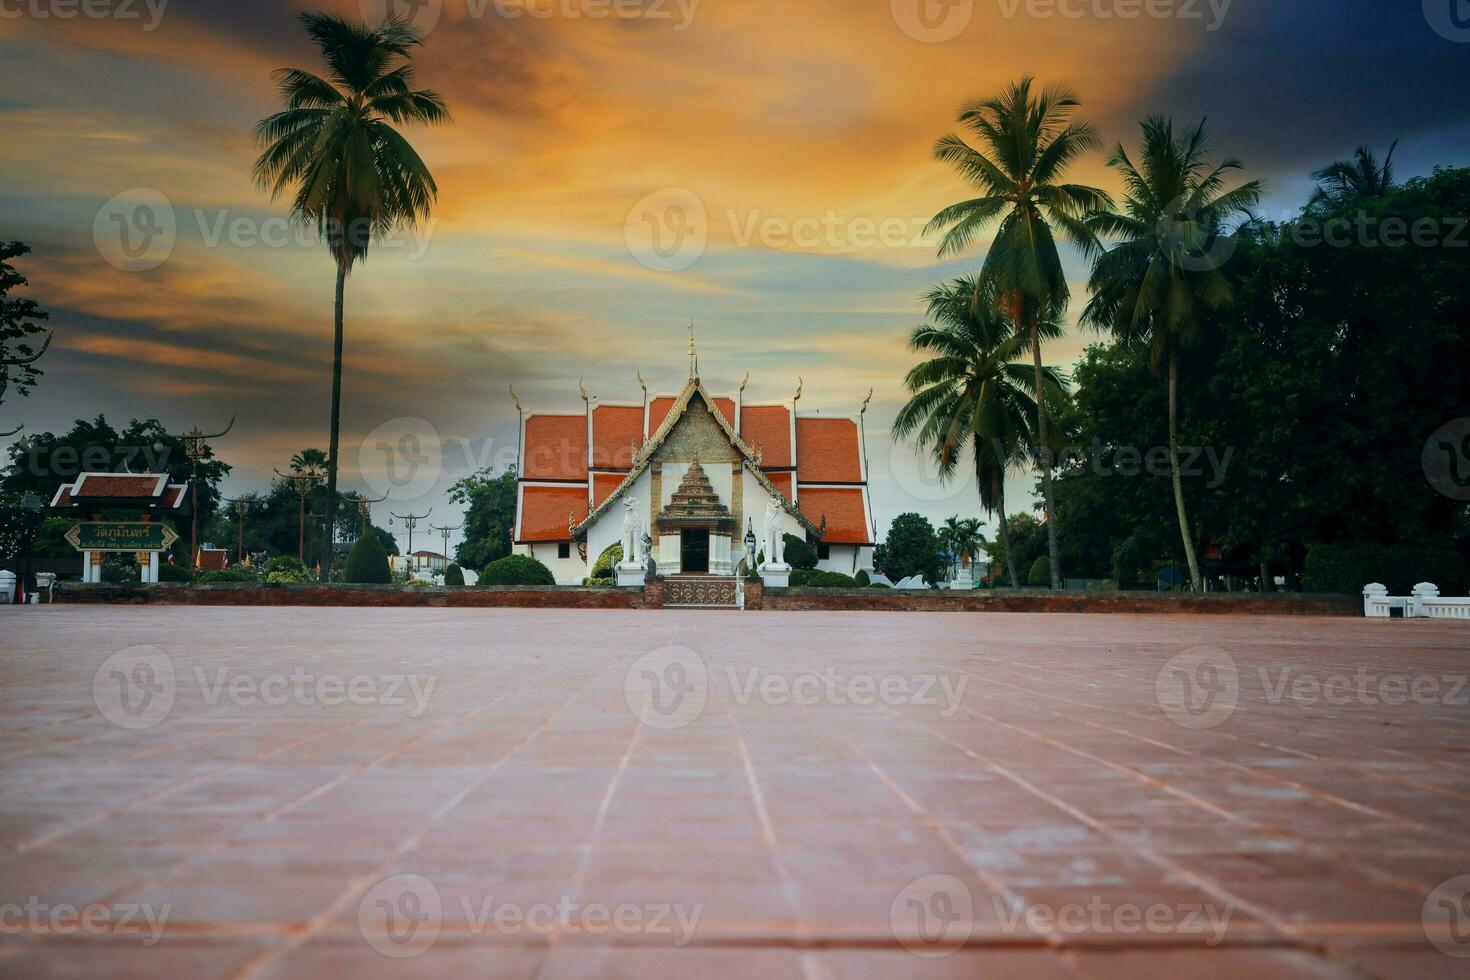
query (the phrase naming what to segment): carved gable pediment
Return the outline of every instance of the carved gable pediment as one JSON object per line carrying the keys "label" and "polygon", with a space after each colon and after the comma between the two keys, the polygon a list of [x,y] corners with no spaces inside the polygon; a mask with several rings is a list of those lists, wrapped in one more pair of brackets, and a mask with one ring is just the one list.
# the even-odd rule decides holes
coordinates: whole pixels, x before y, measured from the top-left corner
{"label": "carved gable pediment", "polygon": [[744,456],[732,443],[724,430],[711,414],[704,400],[695,398],[690,400],[686,410],[653,454],[652,459],[658,462],[701,463],[725,462],[732,463],[739,462]]}

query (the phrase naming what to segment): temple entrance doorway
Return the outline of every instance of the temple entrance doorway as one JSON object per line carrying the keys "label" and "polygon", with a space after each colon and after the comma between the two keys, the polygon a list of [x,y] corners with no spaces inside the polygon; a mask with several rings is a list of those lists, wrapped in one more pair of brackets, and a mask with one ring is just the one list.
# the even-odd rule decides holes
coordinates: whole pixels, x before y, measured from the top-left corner
{"label": "temple entrance doorway", "polygon": [[681,530],[681,552],[680,571],[684,574],[707,574],[709,570],[710,531],[706,528],[686,528]]}

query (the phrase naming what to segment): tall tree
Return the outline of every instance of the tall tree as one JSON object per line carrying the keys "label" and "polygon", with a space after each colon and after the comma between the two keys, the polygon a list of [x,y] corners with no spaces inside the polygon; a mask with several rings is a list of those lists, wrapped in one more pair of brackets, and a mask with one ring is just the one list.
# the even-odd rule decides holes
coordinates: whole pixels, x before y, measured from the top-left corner
{"label": "tall tree", "polygon": [[1340,204],[1384,196],[1394,188],[1392,159],[1398,144],[1396,140],[1390,147],[1381,166],[1369,146],[1359,146],[1351,161],[1336,161],[1313,173],[1313,179],[1318,182],[1309,204]]}
{"label": "tall tree", "polygon": [[1167,364],[1168,388],[1167,410],[1170,465],[1176,513],[1194,591],[1202,590],[1202,581],[1193,532],[1188,520],[1178,454],[1178,385],[1180,348],[1196,344],[1211,312],[1226,308],[1234,300],[1231,286],[1221,267],[1232,248],[1223,238],[1231,232],[1231,221],[1251,218],[1260,196],[1260,181],[1251,181],[1227,191],[1224,178],[1243,166],[1234,158],[1212,163],[1204,121],[1176,132],[1172,120],[1155,116],[1142,122],[1143,142],[1137,166],[1120,143],[1107,162],[1122,175],[1126,196],[1121,210],[1098,211],[1087,220],[1101,236],[1122,241],[1096,258],[1089,284],[1092,296],[1081,320],[1122,340],[1149,344],[1155,369]]}
{"label": "tall tree", "polygon": [[950,553],[952,567],[957,567],[968,558],[972,558],[987,541],[980,529],[981,521],[977,518],[962,518],[955,515],[945,519],[939,532],[940,540]]}
{"label": "tall tree", "polygon": [[[1024,360],[1029,340],[1001,310],[994,285],[987,286],[977,277],[963,277],[934,288],[925,296],[930,323],[920,324],[909,338],[910,349],[934,355],[911,369],[904,380],[911,397],[895,419],[894,435],[901,438],[914,434],[919,445],[933,452],[942,479],[951,479],[966,448],[972,453],[981,508],[997,516],[1013,586],[1020,588],[1018,572],[1010,547],[1005,513],[1004,474],[1035,445],[1031,420],[1037,416],[1037,376]],[[1062,377],[1054,368],[1043,368],[1042,383],[1055,396],[1062,394]],[[1060,333],[1060,324],[1050,318],[1035,326],[1043,337]]]}
{"label": "tall tree", "polygon": [[980,191],[982,195],[947,207],[931,220],[926,231],[944,230],[938,253],[942,257],[963,251],[981,231],[998,221],[995,239],[984,260],[981,279],[994,286],[1005,312],[1023,325],[1031,344],[1036,403],[1037,461],[1041,469],[1047,522],[1049,565],[1052,588],[1061,588],[1051,464],[1041,350],[1042,324],[1061,317],[1070,298],[1056,243],[1057,231],[1090,253],[1096,241],[1084,218],[1090,212],[1112,207],[1107,193],[1094,187],[1063,182],[1064,171],[1084,153],[1102,145],[1093,125],[1071,119],[1081,101],[1067,89],[1049,88],[1037,92],[1029,75],[994,97],[967,104],[958,118],[980,146],[972,147],[961,135],[948,134],[937,142],[934,154]]}
{"label": "tall tree", "polygon": [[451,501],[465,506],[463,540],[456,548],[455,560],[463,567],[482,570],[492,562],[510,555],[516,508],[517,474],[513,468],[493,476],[487,469],[463,478],[448,490]]}
{"label": "tall tree", "polygon": [[328,70],[328,79],[297,68],[283,68],[273,73],[287,108],[258,122],[254,139],[264,148],[255,165],[255,179],[275,196],[292,193],[292,218],[318,227],[336,264],[332,392],[325,523],[336,513],[343,347],[343,306],[345,281],[355,263],[365,259],[371,242],[427,219],[438,190],[426,164],[393,124],[448,122],[449,114],[442,99],[433,91],[413,88],[411,49],[422,44],[423,34],[398,17],[372,28],[324,13],[302,13],[299,19],[309,37],[318,45]]}
{"label": "tall tree", "polygon": [[0,403],[10,388],[25,397],[43,371],[33,365],[50,345],[50,334],[37,346],[37,336],[45,331],[39,322],[50,318],[48,314],[31,298],[11,298],[10,292],[28,284],[28,280],[16,270],[10,261],[31,252],[24,243],[0,241]]}

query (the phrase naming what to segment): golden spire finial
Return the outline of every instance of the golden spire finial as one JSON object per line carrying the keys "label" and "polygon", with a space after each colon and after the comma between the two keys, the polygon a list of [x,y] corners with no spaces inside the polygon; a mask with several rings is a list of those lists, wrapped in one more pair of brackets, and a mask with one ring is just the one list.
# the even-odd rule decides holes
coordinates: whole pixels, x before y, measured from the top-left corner
{"label": "golden spire finial", "polygon": [[521,403],[514,389],[513,385],[509,385],[509,391],[512,399],[517,408],[518,412],[522,412],[523,411]]}
{"label": "golden spire finial", "polygon": [[689,329],[689,344],[688,353],[690,361],[690,371],[689,375],[692,379],[698,376],[697,357],[694,329],[694,322],[691,317]]}
{"label": "golden spire finial", "polygon": [[864,415],[867,410],[871,401],[874,392],[871,387],[870,390],[863,402],[860,411],[860,415]]}
{"label": "golden spire finial", "polygon": [[798,376],[798,387],[793,399],[793,403],[797,401],[801,398],[804,385],[804,381],[802,377]]}

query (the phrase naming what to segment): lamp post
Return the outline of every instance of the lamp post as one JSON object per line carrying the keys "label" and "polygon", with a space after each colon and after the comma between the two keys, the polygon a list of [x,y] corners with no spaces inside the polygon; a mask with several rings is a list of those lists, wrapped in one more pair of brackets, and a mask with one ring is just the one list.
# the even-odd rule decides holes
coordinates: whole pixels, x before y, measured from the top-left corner
{"label": "lamp post", "polygon": [[170,436],[183,442],[185,455],[190,462],[191,522],[191,546],[190,567],[197,569],[198,565],[198,462],[210,452],[205,441],[221,437],[232,429],[235,419],[233,414],[225,429],[213,434],[206,434],[196,426],[188,432]]}
{"label": "lamp post", "polygon": [[399,515],[390,511],[391,516],[403,521],[408,534],[407,555],[409,570],[413,570],[413,558],[412,541],[413,531],[419,521],[427,519],[430,515],[431,511],[423,515]]}
{"label": "lamp post", "polygon": [[298,556],[300,560],[305,561],[304,536],[306,517],[306,500],[312,490],[326,478],[315,466],[293,470],[292,474],[284,474],[275,469],[276,475],[287,481],[299,496],[299,521]]}
{"label": "lamp post", "polygon": [[382,497],[369,499],[360,497],[357,502],[361,521],[360,528],[360,534],[366,534],[367,531],[371,524],[371,504],[386,500],[387,492]]}
{"label": "lamp post", "polygon": [[431,530],[441,532],[444,542],[443,546],[444,566],[443,570],[447,573],[447,569],[449,562],[448,552],[449,544],[449,539],[451,532],[462,528],[463,524],[455,526],[436,527],[430,523]]}
{"label": "lamp post", "polygon": [[253,494],[249,494],[229,501],[238,519],[237,563],[243,563],[244,559],[243,542],[243,536],[245,525],[245,520],[253,504],[261,503],[262,507],[267,506]]}

